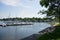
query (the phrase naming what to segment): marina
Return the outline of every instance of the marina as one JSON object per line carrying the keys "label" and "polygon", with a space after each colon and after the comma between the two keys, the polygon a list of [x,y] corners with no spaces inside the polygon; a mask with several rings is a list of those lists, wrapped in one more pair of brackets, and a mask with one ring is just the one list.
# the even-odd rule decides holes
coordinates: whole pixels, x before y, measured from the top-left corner
{"label": "marina", "polygon": [[[20,40],[29,36],[33,34],[38,33],[38,32],[43,30],[44,29],[51,26],[49,25],[51,24],[45,23],[36,23],[36,22],[32,25],[27,25],[19,26],[21,25],[17,26],[12,26],[0,27],[0,40]],[[1,23],[1,22],[0,21],[0,23]]]}
{"label": "marina", "polygon": [[7,26],[14,26],[25,25],[33,25],[33,23],[31,22],[14,22],[10,21],[10,22],[5,21],[5,23],[4,21],[1,25],[0,23],[0,26],[6,27]]}

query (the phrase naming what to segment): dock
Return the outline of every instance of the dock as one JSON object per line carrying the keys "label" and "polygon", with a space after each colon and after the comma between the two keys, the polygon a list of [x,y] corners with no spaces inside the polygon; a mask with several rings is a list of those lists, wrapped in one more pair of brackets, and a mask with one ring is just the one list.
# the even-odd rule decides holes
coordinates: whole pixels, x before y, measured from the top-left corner
{"label": "dock", "polygon": [[[15,26],[26,25],[34,25],[32,24],[6,24],[6,26]],[[4,26],[2,25],[0,24],[0,26]]]}

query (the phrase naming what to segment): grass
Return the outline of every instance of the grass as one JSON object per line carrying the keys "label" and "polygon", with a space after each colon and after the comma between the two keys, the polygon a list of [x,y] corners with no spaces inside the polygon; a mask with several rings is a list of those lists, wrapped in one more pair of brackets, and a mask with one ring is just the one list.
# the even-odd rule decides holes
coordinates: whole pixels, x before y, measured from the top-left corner
{"label": "grass", "polygon": [[39,40],[60,40],[60,24],[58,24],[57,26],[56,24],[56,29],[51,33],[47,33],[43,35],[36,39]]}

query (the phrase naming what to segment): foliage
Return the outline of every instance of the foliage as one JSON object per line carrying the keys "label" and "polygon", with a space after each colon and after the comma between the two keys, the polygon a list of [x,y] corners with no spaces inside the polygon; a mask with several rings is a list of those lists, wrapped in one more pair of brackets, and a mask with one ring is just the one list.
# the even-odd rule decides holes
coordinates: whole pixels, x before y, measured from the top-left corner
{"label": "foliage", "polygon": [[39,37],[37,40],[60,40],[60,24],[58,25],[57,25],[55,30],[51,33],[47,33]]}
{"label": "foliage", "polygon": [[60,20],[59,16],[60,18],[60,0],[41,0],[40,2],[41,6],[46,6],[44,7],[48,8],[48,10],[42,11],[40,12],[45,13],[47,14],[47,16],[56,17],[54,18],[59,18],[59,22]]}
{"label": "foliage", "polygon": [[47,18],[38,18],[32,17],[34,18],[6,18],[0,19],[0,20],[5,21],[16,21],[27,22],[45,22],[43,21],[47,22],[47,19],[49,21],[53,21],[55,19]]}

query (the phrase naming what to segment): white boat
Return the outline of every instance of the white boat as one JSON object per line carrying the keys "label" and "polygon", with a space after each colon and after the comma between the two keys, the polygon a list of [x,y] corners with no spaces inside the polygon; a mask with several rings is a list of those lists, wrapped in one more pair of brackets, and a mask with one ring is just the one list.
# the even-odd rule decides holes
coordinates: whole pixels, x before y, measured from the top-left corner
{"label": "white boat", "polygon": [[8,25],[5,23],[3,23],[2,26],[5,27]]}

